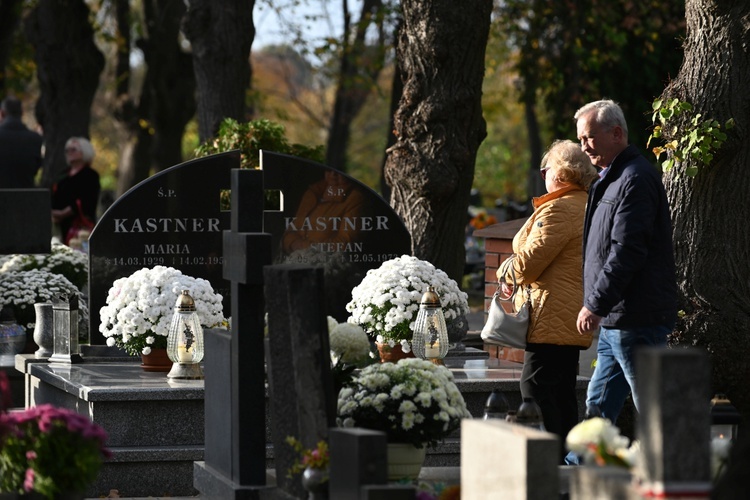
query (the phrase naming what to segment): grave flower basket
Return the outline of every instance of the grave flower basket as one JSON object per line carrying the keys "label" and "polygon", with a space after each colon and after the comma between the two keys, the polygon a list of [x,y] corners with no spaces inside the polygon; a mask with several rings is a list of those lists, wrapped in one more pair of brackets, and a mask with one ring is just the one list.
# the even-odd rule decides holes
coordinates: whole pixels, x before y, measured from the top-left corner
{"label": "grave flower basket", "polygon": [[150,354],[153,349],[166,349],[168,333],[178,295],[184,290],[188,290],[195,301],[196,311],[204,328],[220,327],[228,324],[223,315],[222,296],[214,291],[210,283],[206,280],[185,275],[180,271],[171,267],[158,266],[139,270],[127,277],[116,280],[108,292],[105,306],[100,309],[101,323],[99,329],[106,339],[107,345],[120,347],[131,355]]}
{"label": "grave flower basket", "polygon": [[62,275],[39,269],[29,270],[11,270],[0,272],[0,304],[4,304],[12,308],[17,322],[26,329],[28,338],[32,338],[36,322],[36,313],[35,304],[49,302],[61,295],[77,294],[79,306],[79,343],[88,343],[88,309],[87,302],[78,288]]}
{"label": "grave flower basket", "polygon": [[[449,369],[421,359],[412,358],[393,363],[380,363],[367,366],[354,376],[353,381],[340,391],[338,401],[337,425],[341,427],[359,427],[386,432],[389,443],[389,459],[393,455],[390,444],[408,445],[406,449],[417,450],[423,460],[426,447],[435,445],[459,427],[463,418],[471,418],[463,397],[456,385]],[[391,478],[418,476],[421,463],[409,472],[399,472],[406,469],[399,469],[391,473]]]}
{"label": "grave flower basket", "polygon": [[414,325],[422,296],[427,291],[429,286],[433,286],[439,297],[451,341],[455,342],[464,336],[468,328],[466,316],[469,312],[468,295],[460,289],[459,285],[444,272],[429,262],[408,255],[384,262],[379,268],[369,270],[361,283],[352,290],[352,299],[345,308],[351,315],[348,321],[361,326],[376,343],[385,344],[385,352],[399,348],[405,353],[410,353]]}

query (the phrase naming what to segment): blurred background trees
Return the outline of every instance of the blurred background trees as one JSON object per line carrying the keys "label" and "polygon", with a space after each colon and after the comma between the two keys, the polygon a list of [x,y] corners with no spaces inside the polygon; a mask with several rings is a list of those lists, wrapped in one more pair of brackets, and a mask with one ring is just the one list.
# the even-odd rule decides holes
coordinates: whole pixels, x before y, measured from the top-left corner
{"label": "blurred background trees", "polygon": [[[333,3],[322,0],[262,0],[232,3],[232,8],[215,11],[212,2],[171,0],[0,0],[0,93],[11,91],[22,97],[29,112],[25,118],[43,128],[48,153],[42,182],[48,186],[64,168],[60,143],[72,134],[91,135],[97,150],[96,166],[115,197],[150,174],[192,157],[195,147],[214,133],[222,119],[269,119],[284,126],[290,143],[326,146],[326,163],[349,173],[379,192],[388,188],[382,183],[386,146],[393,143],[391,118],[400,96],[400,85],[393,85],[396,72],[394,42],[400,19],[400,3],[395,0],[352,0]],[[482,104],[488,132],[477,153],[474,181],[485,207],[524,201],[543,189],[535,171],[544,149],[554,137],[574,138],[572,113],[581,103],[605,96],[620,101],[629,118],[632,142],[643,148],[647,134],[649,104],[678,70],[685,23],[684,2],[547,2],[540,0],[495,0],[486,52]],[[272,45],[252,46],[256,30],[275,34]],[[203,83],[196,82],[195,74],[202,74]]]}
{"label": "blurred background trees", "polygon": [[[401,79],[425,76],[418,66],[405,75],[396,48],[397,42],[424,28],[403,25],[402,4],[396,0],[227,0],[0,0],[0,96],[12,92],[24,101],[26,122],[44,133],[46,153],[41,185],[50,186],[65,168],[61,144],[72,135],[90,136],[98,154],[93,166],[101,173],[103,187],[112,199],[155,172],[192,158],[201,142],[210,141],[224,118],[245,122],[267,120],[283,127],[287,143],[325,148],[326,162],[367,184],[403,209],[433,193],[418,193],[425,183],[394,196],[384,178],[387,150],[398,143],[396,115],[419,109],[419,99],[436,95],[451,99],[445,92],[408,93]],[[735,118],[738,125],[712,166],[689,180],[676,171],[665,178],[675,219],[675,242],[685,316],[677,329],[679,343],[704,346],[730,363],[715,363],[715,378],[746,413],[750,411],[743,335],[747,325],[747,269],[737,264],[748,235],[744,227],[745,144],[742,136],[746,94],[741,88],[747,66],[746,4],[698,0],[687,3],[625,0],[600,1],[493,0],[493,10],[481,13],[480,26],[490,23],[485,47],[465,43],[468,50],[484,52],[481,108],[486,134],[474,152],[471,202],[468,181],[430,209],[430,216],[447,207],[460,218],[467,202],[493,210],[502,221],[507,207],[517,216],[529,210],[528,199],[544,190],[537,169],[545,147],[555,138],[575,139],[573,112],[585,102],[607,97],[620,102],[628,120],[631,143],[656,160],[645,148],[651,125],[651,101],[662,94],[692,102],[700,113],[721,120]],[[433,231],[417,244],[423,253],[440,241],[438,252],[428,257],[444,268],[460,261],[464,250],[457,230],[445,242]],[[429,45],[408,47],[427,62],[435,51],[448,54],[457,39],[434,37]],[[455,113],[425,127],[467,124]],[[461,45],[474,35],[465,28],[454,33]],[[471,67],[471,53],[450,74]],[[274,34],[270,43],[257,44],[257,34]],[[422,158],[422,173],[431,172],[429,155]],[[437,7],[457,0],[423,0]],[[413,218],[411,230],[418,232],[419,217]],[[391,183],[405,174],[396,168]]]}

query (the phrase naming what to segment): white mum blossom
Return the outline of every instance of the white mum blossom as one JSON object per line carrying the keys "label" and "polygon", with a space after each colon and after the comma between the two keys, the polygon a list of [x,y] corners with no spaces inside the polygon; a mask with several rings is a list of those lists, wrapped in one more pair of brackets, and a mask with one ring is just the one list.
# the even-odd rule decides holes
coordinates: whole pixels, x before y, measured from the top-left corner
{"label": "white mum blossom", "polygon": [[430,263],[411,256],[404,256],[384,262],[379,268],[369,270],[361,283],[352,290],[352,299],[345,308],[351,315],[347,321],[359,325],[373,337],[383,338],[379,342],[387,341],[392,348],[397,343],[407,346],[412,336],[412,328],[418,311],[421,298],[429,286],[433,286],[440,297],[444,315],[447,323],[456,318],[465,316],[469,311],[467,294],[461,291],[459,285],[443,271],[436,268]]}
{"label": "white mum blossom", "polygon": [[630,443],[628,438],[621,435],[619,429],[607,419],[596,417],[584,421],[573,427],[566,437],[566,445],[568,449],[582,456],[590,463],[594,463],[596,459],[617,458],[621,460],[630,460],[637,453],[638,447],[629,450]]}
{"label": "white mum blossom", "polygon": [[370,353],[370,343],[365,332],[360,326],[348,323],[342,323],[336,325],[333,329],[329,329],[329,339],[332,361],[335,365],[339,360],[344,363],[351,364],[358,364],[367,359]]}
{"label": "white mum blossom", "polygon": [[0,272],[0,304],[11,306],[17,322],[28,330],[33,330],[36,320],[35,303],[54,302],[62,298],[76,295],[78,299],[79,335],[79,341],[88,343],[88,304],[80,290],[63,275],[40,269],[18,270],[11,270]]}
{"label": "white mum blossom", "polygon": [[207,280],[183,275],[181,271],[170,267],[158,266],[151,269],[144,268],[114,282],[108,293],[105,306],[100,309],[101,323],[98,330],[107,338],[107,342],[110,346],[110,339],[114,339],[114,343],[134,355],[145,352],[145,348],[158,347],[166,347],[166,341],[176,301],[182,290],[188,290],[195,303],[196,313],[204,327],[218,327],[224,325],[226,321],[223,315],[222,296],[215,292]]}
{"label": "white mum blossom", "polygon": [[339,393],[337,422],[339,426],[352,426],[385,431],[391,440],[411,443],[417,446],[436,443],[459,427],[461,419],[470,417],[464,399],[455,386],[452,373],[446,368],[418,358],[401,360],[397,363],[380,363],[368,366],[355,375],[351,386],[345,388]]}

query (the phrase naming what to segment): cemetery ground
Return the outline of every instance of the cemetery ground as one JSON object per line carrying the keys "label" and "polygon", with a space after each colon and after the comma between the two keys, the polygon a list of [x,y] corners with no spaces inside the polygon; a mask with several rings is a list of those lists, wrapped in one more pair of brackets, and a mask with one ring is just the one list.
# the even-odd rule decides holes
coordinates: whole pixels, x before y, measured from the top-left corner
{"label": "cemetery ground", "polygon": [[[483,298],[479,292],[469,292],[469,300],[471,311],[468,317],[469,321],[469,335],[467,339],[467,344],[479,344],[478,336],[484,323],[484,313],[482,309]],[[458,484],[460,479],[458,467],[425,467],[420,476],[420,480]],[[595,335],[594,342],[590,348],[581,352],[580,359],[580,376],[590,378],[593,371],[592,363],[596,358],[596,342],[598,338]],[[120,498],[124,500],[177,500],[200,499],[201,495],[178,497],[121,497],[116,489],[107,498]],[[91,498],[86,500],[95,500]]]}

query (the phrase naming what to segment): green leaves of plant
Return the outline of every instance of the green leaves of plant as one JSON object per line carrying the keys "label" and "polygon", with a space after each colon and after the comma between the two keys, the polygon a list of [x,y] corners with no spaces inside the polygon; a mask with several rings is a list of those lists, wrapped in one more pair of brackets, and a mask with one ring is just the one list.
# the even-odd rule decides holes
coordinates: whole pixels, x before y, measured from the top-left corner
{"label": "green leaves of plant", "polygon": [[[661,163],[662,171],[667,172],[676,166],[686,163],[685,174],[689,177],[694,177],[701,167],[708,167],[713,160],[716,153],[728,138],[718,121],[714,119],[701,120],[703,116],[699,113],[693,114],[693,105],[675,98],[666,100],[656,98],[652,104],[652,121],[654,127],[647,143],[647,148],[651,143],[652,139],[660,139],[665,143],[660,146],[654,146],[652,150],[659,161],[664,153],[667,159]],[[729,119],[724,125],[724,130],[728,130],[734,127],[734,119]],[[682,126],[685,122],[689,125]],[[679,172],[675,175],[679,177]]]}

